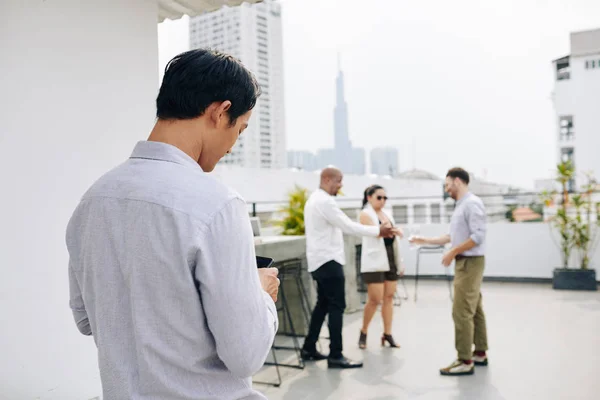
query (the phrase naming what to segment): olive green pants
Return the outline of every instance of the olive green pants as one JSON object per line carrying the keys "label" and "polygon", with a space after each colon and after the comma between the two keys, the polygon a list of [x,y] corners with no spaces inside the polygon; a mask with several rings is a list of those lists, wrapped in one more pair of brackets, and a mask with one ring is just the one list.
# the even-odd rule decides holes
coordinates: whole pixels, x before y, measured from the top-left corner
{"label": "olive green pants", "polygon": [[488,347],[487,340],[486,320],[482,305],[482,296],[480,291],[486,259],[482,256],[474,257],[465,257],[459,256],[456,258],[454,282],[453,318],[455,326],[455,344],[459,359],[464,360],[469,360],[472,358],[473,344],[475,345],[475,351],[487,351]]}

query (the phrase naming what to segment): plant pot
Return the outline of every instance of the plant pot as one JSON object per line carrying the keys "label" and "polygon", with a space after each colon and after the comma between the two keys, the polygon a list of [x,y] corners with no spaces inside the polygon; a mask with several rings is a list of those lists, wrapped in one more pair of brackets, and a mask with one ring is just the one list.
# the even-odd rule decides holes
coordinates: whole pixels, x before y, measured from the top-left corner
{"label": "plant pot", "polygon": [[553,288],[560,290],[583,290],[596,291],[597,289],[596,273],[595,269],[572,269],[556,268],[553,273]]}

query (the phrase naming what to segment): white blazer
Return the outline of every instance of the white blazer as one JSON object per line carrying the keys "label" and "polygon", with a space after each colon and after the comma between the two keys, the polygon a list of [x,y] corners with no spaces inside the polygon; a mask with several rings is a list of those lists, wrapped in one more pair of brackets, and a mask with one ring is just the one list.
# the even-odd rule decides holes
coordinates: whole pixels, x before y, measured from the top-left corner
{"label": "white blazer", "polygon": [[[361,273],[372,272],[385,272],[390,270],[390,267],[385,246],[384,239],[380,237],[372,237],[362,236],[361,266]],[[403,268],[399,244],[400,240],[397,236],[394,242],[394,253],[396,260],[396,264],[399,274]],[[368,203],[363,210],[371,219],[376,226],[379,226],[379,220],[375,211]],[[381,210],[387,217],[394,226],[395,222],[390,213],[384,209]]]}

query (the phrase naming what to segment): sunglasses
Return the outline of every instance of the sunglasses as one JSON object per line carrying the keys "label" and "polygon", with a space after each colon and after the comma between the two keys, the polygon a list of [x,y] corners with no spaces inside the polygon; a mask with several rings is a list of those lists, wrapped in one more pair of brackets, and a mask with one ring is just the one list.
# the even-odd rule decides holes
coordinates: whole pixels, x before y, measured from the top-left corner
{"label": "sunglasses", "polygon": [[377,198],[376,196],[377,200],[381,201],[382,200],[386,200],[387,202],[388,198],[387,196],[377,196]]}

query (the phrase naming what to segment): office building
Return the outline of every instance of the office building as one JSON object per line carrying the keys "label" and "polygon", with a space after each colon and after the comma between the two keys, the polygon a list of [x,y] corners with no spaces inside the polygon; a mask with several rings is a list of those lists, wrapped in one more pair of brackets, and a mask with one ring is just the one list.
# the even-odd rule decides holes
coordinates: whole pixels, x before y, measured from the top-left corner
{"label": "office building", "polygon": [[274,1],[266,1],[252,5],[245,3],[237,7],[223,7],[216,11],[190,18],[189,28],[191,48],[211,48],[230,54],[239,59],[255,74],[262,89],[262,94],[254,110],[249,126],[240,137],[231,154],[223,158],[222,163],[254,168],[285,168],[287,163],[284,104],[281,5]]}
{"label": "office building", "polygon": [[591,30],[571,33],[570,38],[570,54],[553,61],[555,77],[555,84],[553,96],[554,106],[556,114],[555,119],[557,146],[557,161],[572,160],[578,176],[569,184],[569,189],[577,189],[586,183],[582,172],[592,171],[596,177],[600,179],[600,159],[598,152],[600,145],[600,29]]}
{"label": "office building", "polygon": [[399,173],[399,166],[398,149],[391,147],[379,147],[371,150],[370,157],[371,173],[379,175],[388,175],[393,176]]}

